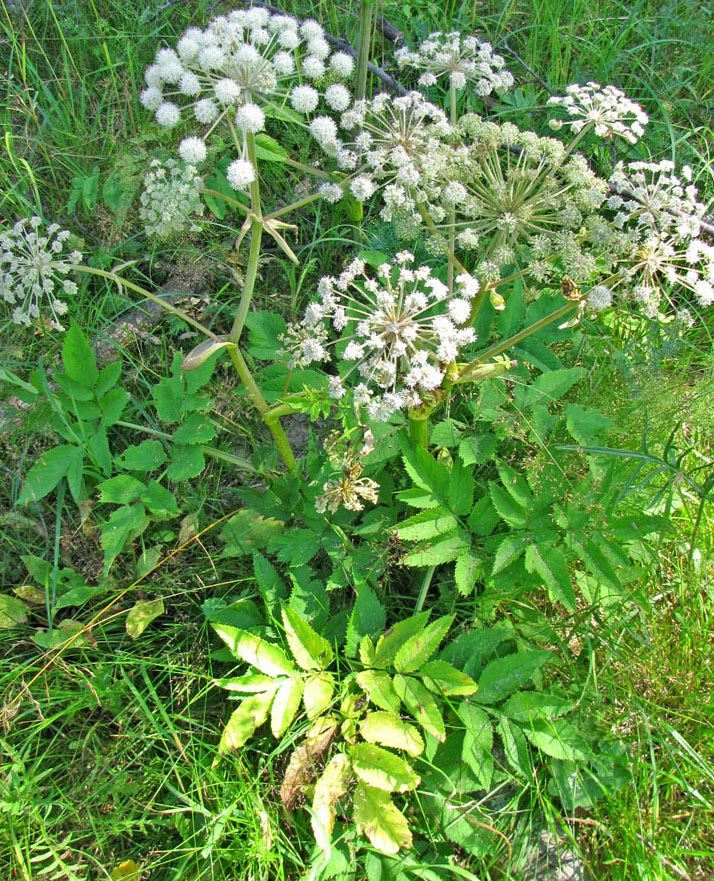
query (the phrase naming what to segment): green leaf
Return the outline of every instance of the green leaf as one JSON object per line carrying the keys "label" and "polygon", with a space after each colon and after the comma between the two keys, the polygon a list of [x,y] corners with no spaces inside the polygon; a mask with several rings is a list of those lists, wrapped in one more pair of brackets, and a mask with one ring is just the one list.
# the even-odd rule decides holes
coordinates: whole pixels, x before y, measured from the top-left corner
{"label": "green leaf", "polygon": [[403,702],[408,712],[421,726],[426,731],[431,734],[438,740],[443,742],[445,738],[445,729],[443,719],[436,703],[431,694],[421,682],[414,677],[397,674],[394,678],[393,683],[396,692]]}
{"label": "green leaf", "polygon": [[546,585],[550,599],[554,602],[560,602],[570,611],[574,611],[576,598],[566,560],[562,553],[557,548],[530,543],[526,549],[525,564],[527,572],[535,572],[542,578]]}
{"label": "green leaf", "polygon": [[213,680],[214,684],[229,691],[241,693],[257,693],[269,690],[274,692],[280,681],[264,674],[248,673],[240,677]]}
{"label": "green leaf", "polygon": [[137,639],[155,619],[164,613],[164,603],[162,598],[158,598],[153,600],[138,600],[130,610],[127,616],[126,623],[126,633],[133,639]]}
{"label": "green leaf", "polygon": [[303,692],[303,681],[298,678],[291,678],[282,683],[276,691],[271,710],[271,730],[275,738],[280,738],[292,722],[299,707]]}
{"label": "green leaf", "polygon": [[616,427],[615,423],[597,409],[587,408],[577,403],[570,403],[565,406],[566,425],[569,432],[576,441],[583,446],[592,446],[600,443],[604,434],[608,431]]}
{"label": "green leaf", "polygon": [[423,509],[430,509],[439,507],[439,502],[433,496],[431,492],[418,488],[401,491],[396,494],[396,499],[412,507]]}
{"label": "green leaf", "polygon": [[90,643],[84,631],[84,625],[79,621],[69,618],[65,618],[52,631],[40,630],[33,635],[32,641],[45,651],[61,650],[62,652],[84,648]]}
{"label": "green leaf", "polygon": [[367,714],[367,715],[360,725],[360,734],[364,740],[372,744],[376,743],[386,747],[403,750],[413,756],[419,756],[424,751],[424,742],[418,730],[412,725],[404,721],[397,714],[384,711],[374,711]]}
{"label": "green leaf", "polygon": [[141,501],[155,517],[171,517],[177,515],[179,511],[174,495],[167,489],[155,480],[150,480],[146,489],[140,497]]}
{"label": "green leaf", "polygon": [[478,691],[476,695],[476,700],[481,703],[489,705],[495,704],[512,694],[531,679],[545,663],[552,659],[552,653],[548,651],[521,651],[492,661],[486,665],[478,681]]}
{"label": "green leaf", "polygon": [[87,388],[93,389],[99,376],[93,351],[83,335],[79,326],[75,321],[71,320],[70,327],[65,336],[62,352],[62,360],[65,372],[72,380]]}
{"label": "green leaf", "polygon": [[502,716],[498,721],[497,729],[502,741],[505,756],[511,767],[523,777],[529,779],[532,774],[532,763],[529,756],[526,742],[520,727],[511,724],[507,718]]}
{"label": "green leaf", "polygon": [[451,481],[448,499],[448,507],[455,515],[460,517],[468,515],[472,508],[474,488],[474,478],[471,469],[464,467],[459,460],[455,460],[451,472]]}
{"label": "green leaf", "polygon": [[110,427],[114,425],[119,421],[126,406],[129,400],[128,392],[122,388],[113,388],[102,399],[99,404],[102,413],[101,418],[101,424],[105,427]]}
{"label": "green leaf", "polygon": [[423,632],[431,612],[425,611],[399,621],[383,634],[377,642],[373,662],[374,666],[382,668],[392,664],[398,651],[405,642],[413,636]]}
{"label": "green leaf", "polygon": [[386,622],[386,613],[383,606],[370,586],[364,582],[354,586],[357,593],[355,605],[350,617],[348,625],[345,650],[348,657],[353,658],[357,655],[358,647],[365,635],[376,637],[383,629]]}
{"label": "green leaf", "polygon": [[401,703],[399,697],[394,689],[391,677],[385,671],[369,669],[361,671],[356,674],[356,680],[371,702],[382,709],[394,713],[398,713]]}
{"label": "green leaf", "polygon": [[293,608],[283,604],[281,612],[288,642],[294,658],[298,664],[303,670],[310,671],[326,670],[332,662],[334,655],[333,651],[328,641],[314,631]]}
{"label": "green leaf", "polygon": [[358,831],[366,836],[374,848],[383,854],[397,854],[400,849],[409,850],[412,846],[412,837],[405,817],[392,802],[389,794],[369,786],[365,786],[360,783],[356,787],[353,799],[354,810],[353,819]]}
{"label": "green leaf", "polygon": [[319,717],[329,706],[333,698],[335,682],[333,674],[328,672],[322,672],[306,679],[303,695],[303,702],[308,719],[312,721]]}
{"label": "green leaf", "polygon": [[153,386],[152,393],[156,406],[157,412],[161,421],[170,424],[181,421],[183,410],[184,388],[180,377],[174,376],[165,379]]}
{"label": "green leaf", "polygon": [[477,684],[470,676],[458,670],[446,661],[440,660],[434,660],[427,663],[420,669],[419,674],[426,687],[435,693],[450,696],[469,696],[477,690]]}
{"label": "green leaf", "polygon": [[467,702],[463,702],[459,707],[458,714],[464,725],[465,731],[462,753],[463,759],[475,774],[484,789],[490,788],[493,771],[493,733],[491,720],[483,710]]}
{"label": "green leaf", "polygon": [[489,482],[489,492],[494,506],[501,518],[514,528],[524,528],[527,518],[527,509],[516,501],[511,494],[506,492],[501,486],[494,482]]}
{"label": "green leaf", "polygon": [[252,695],[244,700],[233,713],[227,723],[222,734],[218,748],[218,753],[226,753],[243,746],[253,734],[257,728],[265,722],[275,691],[266,691]]}
{"label": "green leaf", "polygon": [[501,708],[501,712],[515,721],[523,723],[531,723],[536,720],[546,720],[556,718],[572,710],[573,702],[559,696],[545,693],[528,691],[521,691],[512,695]]}
{"label": "green leaf", "polygon": [[581,736],[573,726],[563,720],[537,720],[527,725],[523,725],[522,730],[526,738],[543,753],[556,759],[575,762],[586,761],[589,757],[589,752]]}
{"label": "green leaf", "polygon": [[501,462],[498,465],[498,470],[503,486],[520,507],[528,509],[533,503],[533,497],[529,485],[524,477],[505,463]]}
{"label": "green leaf", "polygon": [[258,553],[253,554],[253,568],[256,581],[260,590],[263,601],[269,609],[275,606],[279,600],[287,597],[287,589],[274,566],[264,557]]}
{"label": "green leaf", "polygon": [[351,747],[351,755],[352,765],[356,775],[367,785],[388,792],[405,792],[416,788],[421,781],[408,763],[398,756],[373,744],[359,743]]}
{"label": "green leaf", "polygon": [[95,433],[87,438],[87,450],[90,458],[99,468],[105,476],[109,476],[112,471],[112,456],[109,447],[107,433],[104,426],[99,426]]}
{"label": "green leaf", "polygon": [[107,393],[120,380],[122,369],[122,363],[120,359],[112,362],[102,369],[98,376],[94,390],[94,395],[99,402]]}
{"label": "green leaf", "polygon": [[587,373],[583,367],[572,367],[574,368],[561,369],[542,374],[529,386],[523,389],[521,406],[531,406],[539,404],[547,404],[559,399]]}
{"label": "green leaf", "polygon": [[66,445],[61,445],[53,448],[42,454],[40,458],[32,467],[28,473],[25,483],[18,499],[18,504],[25,505],[43,498],[55,489],[63,478],[72,469],[81,468],[84,457],[83,451],[78,447]]}
{"label": "green leaf", "polygon": [[261,132],[255,136],[256,154],[258,159],[262,161],[275,162],[284,162],[288,154],[286,150],[273,138],[265,132]]}
{"label": "green leaf", "polygon": [[464,438],[460,443],[458,449],[459,456],[466,467],[475,464],[480,465],[490,461],[494,457],[497,441],[496,435],[490,431],[478,435]]}
{"label": "green leaf", "polygon": [[100,501],[118,504],[129,504],[139,498],[142,492],[145,492],[147,488],[145,484],[128,474],[122,474],[101,483],[97,487],[101,492]]}
{"label": "green leaf", "polygon": [[447,504],[450,485],[450,472],[446,467],[431,456],[423,447],[415,445],[402,435],[400,440],[403,456],[403,461],[408,474],[419,488],[430,491],[434,498],[443,505]]}
{"label": "green leaf", "polygon": [[424,511],[411,517],[399,524],[397,528],[397,534],[400,540],[420,540],[429,539],[452,532],[458,526],[458,521],[454,515],[439,506],[431,510]]}
{"label": "green leaf", "polygon": [[279,338],[288,330],[285,321],[278,313],[269,311],[249,312],[246,318],[246,327],[248,331],[248,352],[251,356],[260,360],[275,361],[279,350],[283,349],[285,345]]}
{"label": "green leaf", "polygon": [[328,849],[335,822],[335,805],[339,798],[345,794],[350,777],[350,764],[346,754],[338,753],[331,758],[315,785],[312,807],[312,827],[318,847],[324,851]]}
{"label": "green leaf", "polygon": [[263,640],[253,634],[246,631],[226,625],[213,624],[214,629],[219,636],[226,644],[235,657],[254,667],[266,675],[274,677],[287,676],[293,676],[295,672],[294,666],[288,659],[282,649]]}
{"label": "green leaf", "polygon": [[462,530],[458,530],[428,543],[405,555],[402,561],[404,565],[413,567],[434,566],[455,560],[461,552],[470,547],[470,540],[467,533]]}
{"label": "green leaf", "polygon": [[198,476],[205,469],[205,458],[200,446],[186,445],[176,443],[171,446],[171,463],[167,469],[167,477],[171,480],[178,482]]}
{"label": "green leaf", "polygon": [[221,532],[221,537],[226,543],[222,556],[227,557],[253,554],[256,550],[264,548],[270,540],[284,529],[284,524],[271,518],[264,518],[247,508],[239,511],[233,516],[227,520]]}
{"label": "green leaf", "polygon": [[494,576],[517,560],[524,553],[527,542],[525,535],[521,534],[507,535],[500,543],[495,553],[492,574]]}
{"label": "green leaf", "polygon": [[85,584],[72,588],[61,595],[56,601],[54,605],[55,611],[65,608],[75,606],[81,606],[95,597],[105,593],[107,589],[105,585],[94,586]]}
{"label": "green leaf", "polygon": [[463,433],[464,425],[448,418],[431,427],[429,438],[430,443],[434,445],[448,448],[452,448],[456,447]]}
{"label": "green leaf", "polygon": [[208,416],[202,413],[196,412],[190,414],[182,425],[174,432],[173,439],[175,443],[180,444],[197,445],[206,444],[216,436],[216,428],[210,420]]}
{"label": "green leaf", "polygon": [[472,592],[475,586],[477,579],[483,575],[483,560],[470,548],[460,552],[456,560],[454,572],[455,583],[459,592],[462,596],[467,596]]}
{"label": "green leaf", "polygon": [[490,496],[486,495],[480,499],[475,503],[467,520],[467,524],[470,531],[474,534],[480,536],[488,536],[499,522],[500,518],[496,512],[491,501]]}
{"label": "green leaf", "polygon": [[125,505],[113,511],[108,520],[102,526],[102,546],[105,554],[104,569],[107,573],[116,557],[132,539],[142,533],[150,522],[143,505],[139,503]]}
{"label": "green leaf", "polygon": [[449,615],[440,618],[430,624],[421,632],[413,635],[403,644],[397,652],[394,659],[394,666],[396,671],[403,674],[417,671],[427,662],[436,651],[452,624],[455,616]]}
{"label": "green leaf", "polygon": [[12,629],[25,623],[28,618],[26,604],[21,600],[15,597],[5,594],[0,594],[0,630]]}

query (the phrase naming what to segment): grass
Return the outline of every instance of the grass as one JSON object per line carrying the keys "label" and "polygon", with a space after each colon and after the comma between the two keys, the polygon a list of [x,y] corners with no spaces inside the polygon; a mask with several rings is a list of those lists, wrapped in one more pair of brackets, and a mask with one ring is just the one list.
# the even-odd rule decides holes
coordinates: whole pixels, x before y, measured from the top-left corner
{"label": "grass", "polygon": [[[6,631],[0,664],[1,721],[0,874],[25,881],[70,881],[109,877],[121,862],[136,858],[152,880],[308,879],[312,855],[308,825],[303,816],[287,822],[276,796],[287,747],[266,740],[252,756],[214,757],[226,707],[209,682],[226,665],[212,656],[215,647],[200,607],[209,597],[234,597],[253,589],[249,568],[224,561],[210,533],[192,542],[137,587],[149,597],[163,597],[169,612],[134,643],[123,627],[136,593],[124,597],[89,632],[85,645],[55,656],[44,655],[31,640],[31,630]],[[713,514],[706,506],[695,538],[702,562],[689,564],[697,501],[675,488],[674,533],[650,537],[660,559],[631,589],[647,601],[586,627],[592,646],[561,669],[562,681],[589,702],[598,725],[613,728],[629,749],[633,780],[587,815],[562,816],[546,791],[535,789],[502,809],[504,835],[524,828],[510,864],[505,843],[471,867],[481,878],[518,878],[520,851],[545,822],[570,835],[595,880],[704,881],[714,875],[714,779]],[[157,43],[212,15],[217,4],[115,3],[105,9],[90,0],[48,3],[3,3],[0,9],[0,55],[7,60],[0,102],[6,154],[0,161],[0,217],[6,220],[40,211],[80,229],[87,252],[98,246],[103,266],[139,256],[148,279],[160,285],[173,272],[176,254],[141,255],[136,215],[128,210],[121,224],[104,190],[111,172],[126,180],[138,176],[156,141],[135,98]],[[549,93],[576,79],[613,82],[652,111],[652,155],[692,163],[707,198],[713,195],[712,8],[692,2],[545,0],[471,4],[414,0],[384,5],[383,14],[412,37],[448,27],[484,30],[499,49],[525,62],[521,92],[507,112],[516,122],[544,103]],[[678,446],[693,445],[688,467],[711,462],[714,427],[711,416],[712,322],[699,324],[678,347],[662,333],[643,339],[642,328],[611,327],[608,336],[588,339],[583,353],[592,401],[622,427],[621,444],[635,449],[647,415],[650,441],[661,449],[676,423]],[[101,555],[97,535],[82,526],[69,504],[14,510],[19,478],[38,449],[22,419],[2,427],[3,472],[0,501],[0,586],[5,594],[26,577],[20,556],[29,553],[87,568]],[[307,276],[275,260],[265,266],[265,291],[277,290],[284,313],[291,314],[317,278],[349,247],[354,233],[347,225],[330,240],[306,223],[299,240]],[[204,528],[236,504],[233,475],[214,468],[189,499]],[[126,353],[136,395],[159,373],[182,330],[170,326],[157,347],[148,341]],[[109,285],[80,291],[87,329],[101,333],[134,304]],[[20,343],[7,324],[0,329],[2,364],[17,372],[53,359],[54,342],[40,335]],[[214,276],[226,278],[225,267],[208,265],[199,240],[180,268],[199,293],[213,289]],[[221,389],[221,419],[242,432],[247,445],[259,446],[257,431],[231,388]],[[336,35],[357,18],[358,2],[314,7]],[[112,597],[135,580],[128,561],[106,588]],[[207,310],[220,323],[222,303]],[[399,599],[407,606],[414,599],[407,589]],[[165,553],[175,535],[160,540]],[[10,391],[0,389],[0,408]]]}

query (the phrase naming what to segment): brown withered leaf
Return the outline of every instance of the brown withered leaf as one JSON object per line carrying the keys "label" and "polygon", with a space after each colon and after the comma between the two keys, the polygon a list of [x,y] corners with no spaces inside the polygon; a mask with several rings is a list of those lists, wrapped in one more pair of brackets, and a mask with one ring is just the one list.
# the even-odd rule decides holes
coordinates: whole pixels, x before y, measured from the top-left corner
{"label": "brown withered leaf", "polygon": [[280,791],[281,800],[288,811],[293,810],[296,801],[305,786],[315,774],[316,764],[328,749],[335,735],[338,725],[334,717],[323,717],[315,722],[308,731],[304,740],[292,753],[286,769]]}

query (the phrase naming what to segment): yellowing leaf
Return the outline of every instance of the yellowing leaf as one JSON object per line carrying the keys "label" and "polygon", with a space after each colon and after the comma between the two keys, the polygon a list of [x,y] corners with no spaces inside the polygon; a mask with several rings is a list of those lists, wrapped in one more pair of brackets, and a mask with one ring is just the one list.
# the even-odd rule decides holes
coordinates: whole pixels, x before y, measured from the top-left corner
{"label": "yellowing leaf", "polygon": [[229,691],[244,693],[256,693],[275,689],[277,684],[274,678],[260,674],[254,674],[250,673],[240,677],[213,680],[216,685]]}
{"label": "yellowing leaf", "polygon": [[111,881],[139,881],[140,875],[142,870],[138,864],[132,860],[126,860],[119,864],[110,874]]}
{"label": "yellowing leaf", "polygon": [[164,603],[162,597],[154,600],[138,600],[127,615],[126,624],[126,631],[130,638],[135,639],[139,637],[145,630],[151,622],[164,613]]}
{"label": "yellowing leaf", "polygon": [[293,809],[295,802],[312,775],[316,763],[329,747],[337,731],[338,725],[336,719],[330,716],[319,719],[310,727],[303,742],[291,755],[280,790],[280,796],[285,808],[289,811]]}
{"label": "yellowing leaf", "polygon": [[362,738],[370,743],[378,743],[384,746],[403,750],[413,756],[419,756],[424,751],[424,742],[418,730],[412,725],[404,721],[397,714],[381,711],[376,711],[368,714],[359,727]]}
{"label": "yellowing leaf", "polygon": [[397,652],[394,661],[394,666],[398,673],[409,673],[417,671],[434,653],[451,626],[454,616],[448,615],[440,618],[430,624],[421,632],[410,637]]}
{"label": "yellowing leaf", "polygon": [[272,690],[252,695],[244,700],[233,713],[225,726],[218,748],[219,753],[226,753],[243,746],[259,726],[265,722],[275,692]]}
{"label": "yellowing leaf", "polygon": [[45,606],[47,599],[45,593],[34,586],[29,584],[24,584],[14,589],[15,595],[21,600],[31,605]]}
{"label": "yellowing leaf", "polygon": [[450,696],[468,696],[476,692],[478,686],[473,679],[447,662],[439,660],[435,660],[427,663],[420,669],[419,674],[426,687],[435,693]]}
{"label": "yellowing leaf", "polygon": [[373,665],[375,651],[373,642],[369,635],[365,635],[362,640],[359,647],[360,661],[364,666],[369,667]]}
{"label": "yellowing leaf", "polygon": [[400,700],[394,689],[391,678],[386,672],[379,670],[363,670],[356,675],[356,679],[361,688],[365,691],[371,701],[377,706],[384,710],[398,713],[401,704]]}
{"label": "yellowing leaf", "polygon": [[292,608],[284,605],[282,609],[282,617],[289,646],[296,661],[301,668],[307,671],[325,670],[333,660],[334,654],[329,642],[314,631],[306,621]]}
{"label": "yellowing leaf", "polygon": [[271,677],[292,676],[295,671],[294,665],[287,658],[282,649],[267,642],[247,631],[232,627],[228,625],[214,624],[214,629],[237,658],[253,666],[266,675]]}
{"label": "yellowing leaf", "polygon": [[316,718],[330,705],[334,690],[334,678],[332,674],[328,672],[322,672],[308,679],[305,685],[303,693],[303,701],[308,718],[312,720]]}
{"label": "yellowing leaf", "polygon": [[358,777],[369,786],[384,790],[388,792],[402,792],[414,789],[419,784],[420,780],[409,764],[398,756],[375,745],[363,743],[359,743],[352,748],[351,755],[353,768]]}
{"label": "yellowing leaf", "polygon": [[353,801],[354,807],[354,821],[359,832],[365,835],[375,849],[385,854],[395,854],[401,849],[409,849],[412,845],[412,837],[405,817],[396,807],[387,793],[359,783],[356,788]]}
{"label": "yellowing leaf", "polygon": [[430,614],[427,610],[398,622],[386,631],[379,639],[375,648],[373,665],[379,667],[385,667],[393,663],[396,655],[400,648],[412,637],[419,634],[423,631]]}
{"label": "yellowing leaf", "polygon": [[27,622],[27,608],[24,602],[19,598],[4,594],[0,595],[0,629],[11,629]]}
{"label": "yellowing leaf", "polygon": [[411,716],[428,732],[441,741],[445,741],[445,730],[444,723],[434,698],[422,683],[413,677],[405,677],[398,674],[394,677],[394,684],[395,690],[403,702]]}
{"label": "yellowing leaf", "polygon": [[333,756],[315,785],[312,808],[313,808],[312,826],[316,841],[321,850],[327,850],[335,823],[335,803],[346,791],[350,773],[350,764],[346,755],[341,753]]}
{"label": "yellowing leaf", "polygon": [[280,738],[293,720],[299,706],[303,688],[303,680],[296,678],[284,680],[276,692],[271,711],[271,729],[274,737]]}

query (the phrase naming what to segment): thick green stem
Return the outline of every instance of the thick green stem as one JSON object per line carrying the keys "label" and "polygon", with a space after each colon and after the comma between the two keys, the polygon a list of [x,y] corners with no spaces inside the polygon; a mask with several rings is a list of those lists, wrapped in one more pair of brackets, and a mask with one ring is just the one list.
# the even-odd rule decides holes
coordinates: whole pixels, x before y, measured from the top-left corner
{"label": "thick green stem", "polygon": [[426,449],[428,446],[428,417],[416,418],[410,414],[408,418],[409,424],[409,434],[411,439],[418,445]]}
{"label": "thick green stem", "polygon": [[361,0],[360,19],[359,46],[358,60],[355,81],[355,100],[361,100],[365,98],[370,50],[372,35],[372,16],[374,4],[374,0]]}
{"label": "thick green stem", "polygon": [[491,347],[476,358],[472,363],[474,365],[480,364],[492,358],[551,323],[564,317],[574,310],[578,308],[580,302],[569,302],[554,312],[500,343]]}

